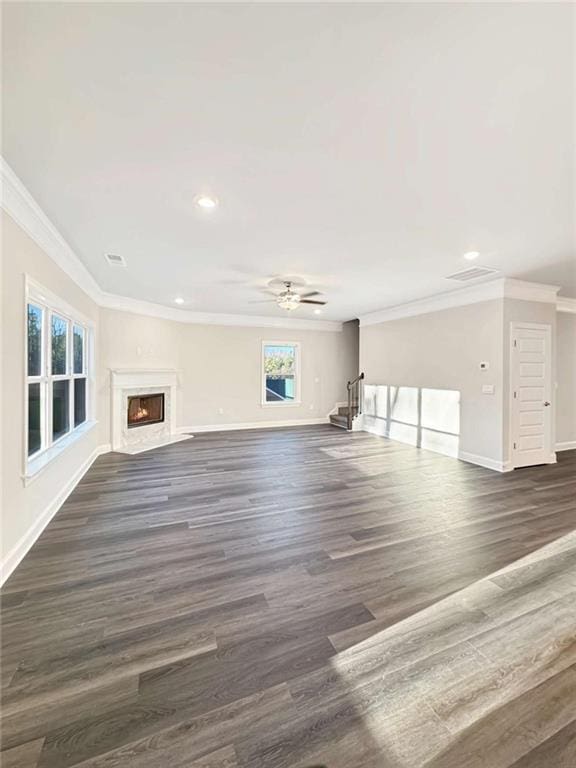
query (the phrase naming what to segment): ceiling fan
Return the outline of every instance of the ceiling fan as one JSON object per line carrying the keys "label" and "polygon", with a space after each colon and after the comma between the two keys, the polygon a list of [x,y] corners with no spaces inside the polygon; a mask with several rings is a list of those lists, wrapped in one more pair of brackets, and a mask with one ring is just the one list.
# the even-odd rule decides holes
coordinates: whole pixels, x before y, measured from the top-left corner
{"label": "ceiling fan", "polygon": [[326,301],[312,300],[311,297],[317,296],[321,295],[319,291],[311,291],[304,294],[300,294],[295,291],[291,281],[283,281],[284,289],[272,299],[266,300],[261,303],[274,302],[281,308],[290,311],[297,309],[302,304],[319,305],[323,306],[327,303]]}

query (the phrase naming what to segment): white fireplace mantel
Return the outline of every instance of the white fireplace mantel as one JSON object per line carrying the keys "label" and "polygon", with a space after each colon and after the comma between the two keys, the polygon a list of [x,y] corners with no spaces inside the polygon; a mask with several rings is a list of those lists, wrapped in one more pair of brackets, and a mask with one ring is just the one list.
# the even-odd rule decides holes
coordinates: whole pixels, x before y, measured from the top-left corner
{"label": "white fireplace mantel", "polygon": [[177,387],[179,384],[179,371],[175,369],[111,369],[111,384],[113,389],[122,388],[142,387],[148,385],[153,387],[160,386],[172,386]]}
{"label": "white fireplace mantel", "polygon": [[[181,439],[177,434],[177,400],[179,385],[179,371],[175,369],[110,369],[111,381],[111,422],[112,450],[133,453]],[[165,394],[164,422],[141,426],[128,430],[127,419],[128,397],[135,395],[155,394],[160,393]]]}

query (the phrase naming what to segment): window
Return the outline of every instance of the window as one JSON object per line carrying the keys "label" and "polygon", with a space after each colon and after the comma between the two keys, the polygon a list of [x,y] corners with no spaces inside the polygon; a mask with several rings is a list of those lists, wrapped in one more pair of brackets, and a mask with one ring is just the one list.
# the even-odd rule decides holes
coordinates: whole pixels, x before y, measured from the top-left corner
{"label": "window", "polygon": [[89,379],[87,346],[89,341],[89,326],[76,318],[54,298],[53,302],[47,299],[43,290],[37,290],[28,283],[26,314],[27,326],[26,341],[27,345],[26,382],[26,454],[29,460],[34,462],[41,457],[51,459],[51,449],[89,420]]}
{"label": "window", "polygon": [[263,342],[262,349],[262,404],[269,405],[279,405],[300,404],[299,343],[277,342]]}

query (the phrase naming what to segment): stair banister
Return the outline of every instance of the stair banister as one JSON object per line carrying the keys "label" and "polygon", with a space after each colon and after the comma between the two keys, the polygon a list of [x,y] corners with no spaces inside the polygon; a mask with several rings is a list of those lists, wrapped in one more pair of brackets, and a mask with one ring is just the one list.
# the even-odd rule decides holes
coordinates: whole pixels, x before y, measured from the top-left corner
{"label": "stair banister", "polygon": [[[362,372],[353,380],[347,382],[348,411],[347,416],[347,429],[352,430],[353,414],[353,402],[357,403],[358,413],[359,415],[362,411],[363,402],[362,404],[363,391],[362,382],[364,378],[364,373]],[[353,391],[356,396],[357,397],[353,398]]]}

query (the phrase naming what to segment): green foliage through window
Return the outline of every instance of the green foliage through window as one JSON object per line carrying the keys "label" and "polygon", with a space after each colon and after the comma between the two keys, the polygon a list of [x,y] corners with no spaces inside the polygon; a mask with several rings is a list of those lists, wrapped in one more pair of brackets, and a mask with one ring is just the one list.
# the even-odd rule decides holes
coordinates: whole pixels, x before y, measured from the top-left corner
{"label": "green foliage through window", "polygon": [[37,376],[41,375],[42,343],[42,309],[29,303],[28,306],[27,320],[28,324],[27,332],[28,338],[28,376]]}
{"label": "green foliage through window", "polygon": [[281,377],[288,376],[294,376],[295,372],[295,348],[292,346],[265,346],[264,365],[266,376],[277,376]]}
{"label": "green foliage through window", "polygon": [[68,324],[66,320],[56,315],[52,315],[52,333],[51,337],[52,349],[52,375],[65,375],[67,371],[67,340]]}

